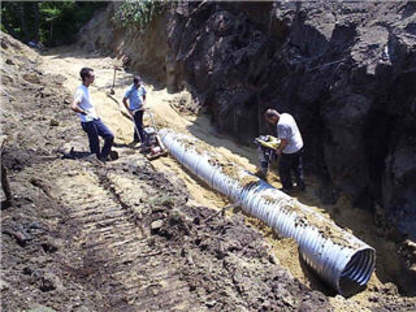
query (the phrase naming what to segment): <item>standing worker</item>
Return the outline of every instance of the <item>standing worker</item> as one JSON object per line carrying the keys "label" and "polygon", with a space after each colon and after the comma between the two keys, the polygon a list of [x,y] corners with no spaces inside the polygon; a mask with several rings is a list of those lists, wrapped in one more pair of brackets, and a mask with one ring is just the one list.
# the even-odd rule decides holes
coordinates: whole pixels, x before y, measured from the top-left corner
{"label": "standing worker", "polygon": [[[86,67],[81,69],[80,74],[82,80],[82,84],[77,89],[74,96],[74,100],[70,108],[77,113],[80,118],[82,129],[86,132],[88,136],[91,153],[96,154],[97,158],[102,161],[107,161],[113,144],[114,138],[113,134],[97,115],[95,109],[89,90],[89,86],[94,82],[95,78],[94,70]],[[104,146],[100,152],[100,147],[99,136],[103,137],[104,141]]]}
{"label": "standing worker", "polygon": [[277,131],[278,137],[281,141],[280,146],[276,149],[276,153],[280,155],[279,166],[279,173],[283,188],[283,191],[290,191],[293,187],[291,174],[293,170],[296,179],[297,186],[301,191],[305,190],[305,186],[303,174],[302,158],[303,150],[303,139],[296,123],[292,115],[285,113],[280,114],[274,109],[268,109],[265,114],[266,121],[270,124],[277,127]]}
{"label": "standing worker", "polygon": [[[142,80],[140,76],[135,76],[133,80],[133,84],[126,90],[123,100],[122,100],[125,106],[133,118],[135,123],[136,129],[134,129],[134,133],[133,144],[140,141],[143,145],[145,139],[145,135],[143,129],[143,116],[145,108],[146,98],[147,91],[142,84]],[[129,100],[129,104],[128,106],[127,100]]]}

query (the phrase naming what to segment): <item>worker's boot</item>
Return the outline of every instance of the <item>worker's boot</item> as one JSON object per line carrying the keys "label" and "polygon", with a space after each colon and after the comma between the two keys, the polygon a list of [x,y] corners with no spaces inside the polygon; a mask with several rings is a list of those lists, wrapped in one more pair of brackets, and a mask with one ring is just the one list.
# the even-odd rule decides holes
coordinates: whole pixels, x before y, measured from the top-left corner
{"label": "worker's boot", "polygon": [[262,163],[261,161],[261,167],[258,171],[257,169],[256,175],[260,178],[262,179],[266,179],[268,171],[268,163],[263,161]]}
{"label": "worker's boot", "polygon": [[109,160],[114,161],[112,160],[117,160],[119,157],[119,155],[117,151],[112,150],[111,152],[110,150],[109,159]]}

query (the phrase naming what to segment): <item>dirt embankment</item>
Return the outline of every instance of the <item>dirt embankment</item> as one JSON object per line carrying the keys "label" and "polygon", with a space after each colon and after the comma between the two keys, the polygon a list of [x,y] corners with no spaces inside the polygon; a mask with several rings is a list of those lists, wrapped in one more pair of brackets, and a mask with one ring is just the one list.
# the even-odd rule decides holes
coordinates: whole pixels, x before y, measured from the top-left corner
{"label": "dirt embankment", "polygon": [[279,111],[289,112],[295,116],[305,139],[305,164],[307,169],[319,175],[323,181],[322,201],[334,203],[340,193],[346,193],[356,206],[376,213],[376,205],[400,231],[415,242],[416,236],[413,225],[416,221],[415,199],[415,130],[414,89],[411,85],[415,77],[415,3],[411,2],[304,2],[284,2],[253,3],[241,2],[220,4],[207,2],[178,4],[172,11],[167,27],[170,59],[174,60],[178,76],[197,91],[199,103],[209,109],[216,124],[224,132],[231,133],[242,142],[251,142],[255,136],[267,130],[262,116],[265,108],[274,107]]}
{"label": "dirt embankment", "polygon": [[[68,104],[70,96],[64,86],[65,77],[46,73],[38,68],[41,58],[9,37],[2,34],[2,126],[6,144],[4,162],[12,196],[8,206],[3,204],[1,218],[2,242],[1,281],[2,307],[3,311],[159,311],[164,310],[213,311],[258,310],[266,311],[333,310],[327,298],[321,293],[304,286],[283,268],[269,252],[269,246],[258,231],[245,223],[242,216],[227,217],[218,215],[207,220],[215,212],[206,208],[187,204],[189,195],[184,185],[165,173],[159,173],[138,153],[120,146],[121,159],[104,165],[90,157],[86,157],[87,140]],[[65,154],[72,146],[76,150],[69,155]]]}

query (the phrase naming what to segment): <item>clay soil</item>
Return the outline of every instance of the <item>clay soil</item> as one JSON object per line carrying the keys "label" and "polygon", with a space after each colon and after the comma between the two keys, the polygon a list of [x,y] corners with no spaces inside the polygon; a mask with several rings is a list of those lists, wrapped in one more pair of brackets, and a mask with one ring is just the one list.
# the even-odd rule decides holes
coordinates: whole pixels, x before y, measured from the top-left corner
{"label": "clay soil", "polygon": [[[1,216],[1,294],[3,311],[320,311],[357,311],[362,310],[385,311],[412,311],[416,309],[415,299],[400,292],[387,273],[380,276],[376,273],[365,291],[349,299],[338,296],[320,282],[300,261],[294,241],[279,238],[264,225],[236,211],[224,214],[216,213],[227,204],[226,199],[211,191],[169,157],[150,162],[136,150],[126,146],[133,138],[132,124],[120,113],[120,107],[106,95],[112,83],[114,59],[69,48],[60,48],[41,57],[6,36],[2,40],[2,91],[1,120],[5,145],[3,160],[12,196],[9,202],[3,201]],[[172,95],[147,83],[148,101],[158,125],[171,126],[205,141],[222,156],[254,172],[256,161],[255,150],[240,146],[214,130],[205,116],[182,115],[172,108],[172,101],[180,102],[187,93]],[[83,65],[96,69],[96,82],[91,91],[101,117],[116,135],[116,149],[121,157],[117,160],[103,164],[88,155],[88,143],[76,116],[68,109],[73,91],[79,83],[78,72]],[[134,73],[118,72],[115,97],[120,100]],[[330,218],[328,211],[353,208],[347,206],[326,208],[316,205],[313,192],[297,196]],[[354,234],[371,235],[363,223],[363,231]],[[360,223],[366,218],[353,216]],[[381,264],[386,255],[381,252]],[[384,264],[379,268],[389,272]],[[391,255],[392,263],[398,259]]]}

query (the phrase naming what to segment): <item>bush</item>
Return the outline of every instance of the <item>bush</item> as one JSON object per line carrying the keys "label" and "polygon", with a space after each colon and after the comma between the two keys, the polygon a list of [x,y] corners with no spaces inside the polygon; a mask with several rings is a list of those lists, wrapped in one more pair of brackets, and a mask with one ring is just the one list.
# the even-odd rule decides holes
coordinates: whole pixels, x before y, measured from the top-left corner
{"label": "bush", "polygon": [[122,4],[119,7],[113,18],[113,21],[118,28],[126,29],[130,28],[134,28],[142,32],[146,27],[152,20],[156,16],[163,13],[167,7],[168,4],[167,1],[138,0],[137,0],[133,1],[129,1]]}

